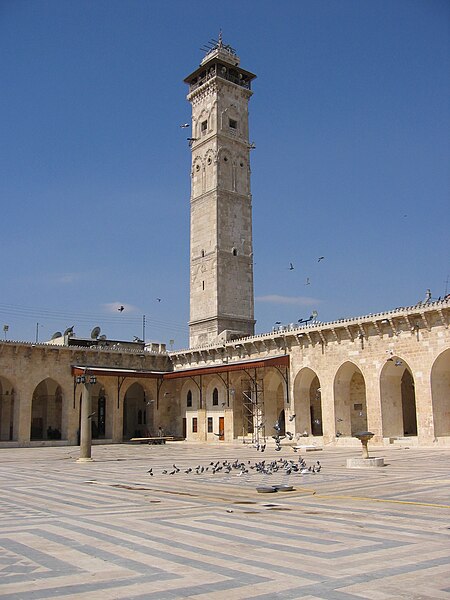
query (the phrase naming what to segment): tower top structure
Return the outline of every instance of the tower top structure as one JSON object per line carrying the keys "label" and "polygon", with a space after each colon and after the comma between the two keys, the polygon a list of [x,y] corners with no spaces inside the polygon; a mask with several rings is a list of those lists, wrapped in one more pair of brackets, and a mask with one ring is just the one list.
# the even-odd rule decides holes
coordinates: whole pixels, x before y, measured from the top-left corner
{"label": "tower top structure", "polygon": [[213,77],[216,76],[236,84],[249,90],[251,89],[251,81],[256,78],[255,74],[240,68],[240,59],[235,49],[228,44],[224,44],[222,37],[222,32],[220,31],[218,40],[213,39],[200,49],[206,53],[200,64],[199,68],[188,76],[184,81],[189,85],[189,92],[193,91]]}

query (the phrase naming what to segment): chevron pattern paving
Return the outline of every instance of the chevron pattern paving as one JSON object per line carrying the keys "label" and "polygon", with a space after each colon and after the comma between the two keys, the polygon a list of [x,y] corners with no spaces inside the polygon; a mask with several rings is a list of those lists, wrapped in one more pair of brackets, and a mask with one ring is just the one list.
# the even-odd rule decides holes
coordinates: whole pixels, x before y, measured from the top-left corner
{"label": "chevron pattern paving", "polygon": [[[355,455],[355,449],[329,449],[303,456],[309,465],[319,458],[323,468],[319,474],[264,475],[251,471],[239,477],[236,473],[185,473],[188,467],[226,460],[255,461],[297,457],[287,449],[280,453],[267,449],[264,457],[250,446],[217,444],[206,447],[176,442],[165,446],[126,445],[94,446],[92,464],[76,463],[77,447],[0,449],[2,492],[0,496],[0,599],[127,599],[172,600],[184,598],[210,599],[417,600],[450,598],[450,450],[389,448],[375,453],[385,457],[385,469],[346,470],[346,458]],[[256,485],[293,484],[294,491],[258,495]],[[180,469],[172,476],[173,465]]]}

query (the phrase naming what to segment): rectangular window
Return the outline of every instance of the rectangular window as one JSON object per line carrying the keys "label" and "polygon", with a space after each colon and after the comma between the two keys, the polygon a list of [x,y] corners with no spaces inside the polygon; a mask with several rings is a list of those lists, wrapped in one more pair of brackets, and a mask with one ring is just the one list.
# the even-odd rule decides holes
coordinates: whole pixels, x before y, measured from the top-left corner
{"label": "rectangular window", "polygon": [[206,133],[207,129],[207,120],[206,120],[202,122],[201,123],[201,131],[202,133]]}
{"label": "rectangular window", "polygon": [[233,119],[230,118],[229,121],[229,127],[233,129],[237,129],[237,121]]}
{"label": "rectangular window", "polygon": [[197,418],[195,417],[193,418],[192,419],[192,431],[193,433],[197,433]]}
{"label": "rectangular window", "polygon": [[361,404],[357,403],[359,404],[354,404],[354,410],[358,410],[361,411],[363,407],[362,404]]}
{"label": "rectangular window", "polygon": [[213,417],[208,417],[207,422],[207,429],[208,433],[213,433]]}

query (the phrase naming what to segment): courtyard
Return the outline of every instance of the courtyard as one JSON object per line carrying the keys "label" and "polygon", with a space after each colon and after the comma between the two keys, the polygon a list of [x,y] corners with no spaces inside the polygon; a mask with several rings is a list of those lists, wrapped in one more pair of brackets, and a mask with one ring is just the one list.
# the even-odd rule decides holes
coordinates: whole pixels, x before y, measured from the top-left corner
{"label": "courtyard", "polygon": [[[325,448],[319,452],[295,452],[288,446],[278,452],[268,446],[263,454],[250,445],[220,443],[205,445],[177,442],[161,445],[94,445],[92,463],[77,463],[78,446],[0,449],[1,496],[0,501],[0,598],[5,599],[86,598],[173,600],[180,598],[215,599],[395,600],[404,599],[419,600],[450,597],[450,448],[419,448],[396,445],[370,450],[371,457],[384,456],[386,467],[370,469],[346,469],[346,458],[361,455],[358,448]],[[320,461],[320,473],[287,473],[284,469],[269,476],[250,468],[257,462],[289,460],[297,462],[300,454],[310,467]],[[257,493],[258,485],[293,485],[293,492]],[[247,468],[212,471],[213,465],[244,463]]]}

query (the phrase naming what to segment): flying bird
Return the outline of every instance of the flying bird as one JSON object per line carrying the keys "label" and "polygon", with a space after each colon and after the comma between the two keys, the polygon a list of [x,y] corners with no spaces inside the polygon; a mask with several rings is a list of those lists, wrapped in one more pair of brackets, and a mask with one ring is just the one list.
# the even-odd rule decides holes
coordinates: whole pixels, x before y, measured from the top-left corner
{"label": "flying bird", "polygon": [[95,415],[96,413],[94,412],[90,414],[90,416],[89,414],[87,418],[90,419],[92,419]]}
{"label": "flying bird", "polygon": [[322,256],[318,258],[318,262],[319,262],[325,258],[326,257]]}
{"label": "flying bird", "polygon": [[185,124],[181,124],[180,127],[183,128],[189,128],[190,124],[189,126],[189,123],[183,123]]}
{"label": "flying bird", "polygon": [[311,278],[307,277],[305,283],[305,285],[310,285],[310,279]]}
{"label": "flying bird", "polygon": [[161,302],[161,298],[157,298],[155,299],[159,302]]}
{"label": "flying bird", "polygon": [[294,270],[294,266],[292,262],[290,262],[289,270]]}
{"label": "flying bird", "polygon": [[123,312],[125,309],[123,305],[122,305],[117,309],[119,312]]}
{"label": "flying bird", "polygon": [[295,419],[296,415],[297,414],[293,414],[289,416],[289,421],[291,422]]}

